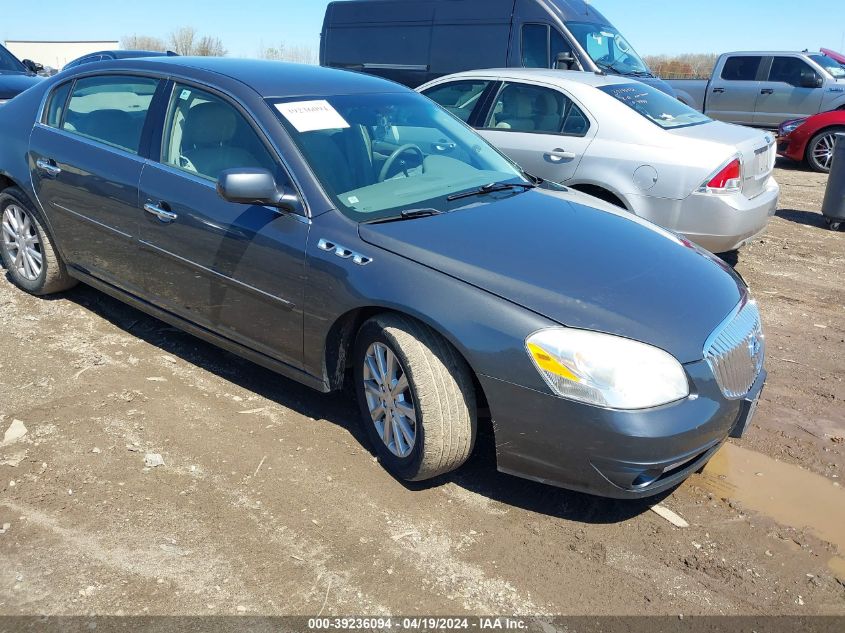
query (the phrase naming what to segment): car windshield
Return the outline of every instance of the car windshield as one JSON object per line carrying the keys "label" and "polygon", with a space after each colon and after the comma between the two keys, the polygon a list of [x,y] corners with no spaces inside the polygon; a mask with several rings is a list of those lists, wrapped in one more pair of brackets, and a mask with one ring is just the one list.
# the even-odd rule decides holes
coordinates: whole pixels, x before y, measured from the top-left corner
{"label": "car windshield", "polygon": [[592,23],[576,22],[567,22],[566,26],[575,38],[597,65],[604,70],[615,74],[639,76],[653,76],[648,67],[618,30],[611,26]]}
{"label": "car windshield", "polygon": [[2,46],[0,46],[0,72],[26,72],[26,69],[20,61],[6,49]]}
{"label": "car windshield", "polygon": [[637,82],[599,87],[599,89],[627,106],[654,123],[665,129],[670,129],[707,123],[713,121],[709,117],[685,105],[676,99],[653,87]]}
{"label": "car windshield", "polygon": [[364,222],[400,217],[403,211],[420,210],[446,211],[465,204],[448,197],[493,184],[513,184],[516,191],[528,182],[514,165],[473,131],[453,116],[425,97],[411,92],[333,96],[316,98],[270,101],[277,115],[305,157],[325,190],[343,213],[355,221]]}
{"label": "car windshield", "polygon": [[845,66],[844,66],[826,55],[817,54],[808,56],[818,64],[833,77],[837,79],[841,79],[845,78]]}

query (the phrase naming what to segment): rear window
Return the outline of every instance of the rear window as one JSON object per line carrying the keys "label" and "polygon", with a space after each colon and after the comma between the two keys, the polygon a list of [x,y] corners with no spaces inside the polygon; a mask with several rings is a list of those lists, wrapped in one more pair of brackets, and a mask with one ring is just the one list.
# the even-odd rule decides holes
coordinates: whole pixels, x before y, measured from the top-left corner
{"label": "rear window", "polygon": [[599,87],[599,89],[635,111],[653,123],[665,129],[672,129],[707,123],[712,120],[703,114],[685,105],[676,99],[651,86],[639,83],[630,83]]}
{"label": "rear window", "polygon": [[722,70],[721,79],[729,81],[755,81],[763,58],[760,56],[735,56],[728,58]]}

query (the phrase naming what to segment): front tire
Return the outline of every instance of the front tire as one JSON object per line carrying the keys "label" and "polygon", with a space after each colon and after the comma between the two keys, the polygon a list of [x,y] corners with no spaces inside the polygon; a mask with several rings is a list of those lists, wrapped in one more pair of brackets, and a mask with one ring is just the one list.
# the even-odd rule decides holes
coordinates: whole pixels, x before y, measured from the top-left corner
{"label": "front tire", "polygon": [[60,292],[76,285],[77,281],[70,277],[44,226],[43,218],[27,200],[24,194],[18,188],[9,188],[0,193],[0,256],[11,280],[18,287],[34,295],[40,296]]}
{"label": "front tire", "polygon": [[812,170],[822,173],[829,173],[833,159],[833,156],[837,133],[845,133],[845,127],[836,127],[823,130],[814,136],[807,145],[806,154],[806,160]]}
{"label": "front tire", "polygon": [[456,470],[467,460],[473,449],[476,435],[476,401],[471,374],[466,362],[448,342],[427,326],[407,317],[385,313],[368,320],[360,329],[354,349],[354,380],[364,428],[383,466],[396,477],[406,481],[422,481]]}

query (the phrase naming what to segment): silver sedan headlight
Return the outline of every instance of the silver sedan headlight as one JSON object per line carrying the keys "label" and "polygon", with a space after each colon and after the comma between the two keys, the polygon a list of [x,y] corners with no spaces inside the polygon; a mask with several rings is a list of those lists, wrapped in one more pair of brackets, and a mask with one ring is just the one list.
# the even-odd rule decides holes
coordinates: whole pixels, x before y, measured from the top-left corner
{"label": "silver sedan headlight", "polygon": [[526,341],[526,348],[538,370],[554,393],[562,397],[607,408],[627,410],[645,409],[681,400],[689,395],[689,384],[686,373],[680,363],[668,353],[655,347],[620,337],[588,331],[563,328],[551,328],[534,333]]}

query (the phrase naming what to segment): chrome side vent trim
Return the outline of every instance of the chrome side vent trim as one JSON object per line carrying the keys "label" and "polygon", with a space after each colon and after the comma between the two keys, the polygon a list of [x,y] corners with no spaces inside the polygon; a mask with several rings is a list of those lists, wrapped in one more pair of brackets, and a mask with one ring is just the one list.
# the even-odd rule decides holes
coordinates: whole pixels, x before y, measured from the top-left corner
{"label": "chrome side vent trim", "polygon": [[734,400],[745,397],[753,385],[763,368],[765,353],[765,339],[758,307],[755,301],[750,301],[733,313],[717,329],[705,344],[704,355],[725,397]]}
{"label": "chrome side vent trim", "polygon": [[325,239],[320,239],[317,245],[319,249],[328,252],[332,252],[338,257],[345,260],[352,260],[356,265],[365,266],[372,263],[373,259],[361,254],[341,245],[329,241]]}

